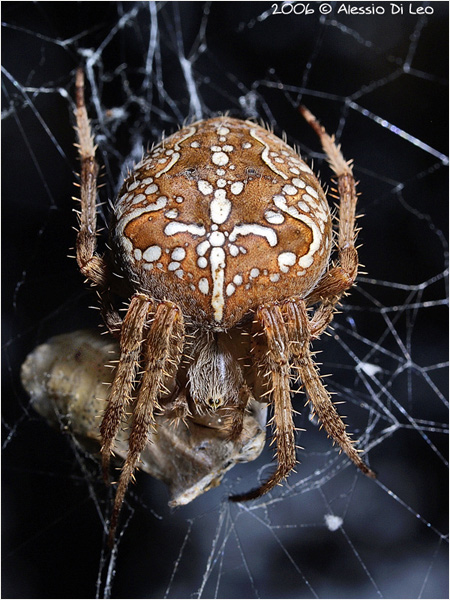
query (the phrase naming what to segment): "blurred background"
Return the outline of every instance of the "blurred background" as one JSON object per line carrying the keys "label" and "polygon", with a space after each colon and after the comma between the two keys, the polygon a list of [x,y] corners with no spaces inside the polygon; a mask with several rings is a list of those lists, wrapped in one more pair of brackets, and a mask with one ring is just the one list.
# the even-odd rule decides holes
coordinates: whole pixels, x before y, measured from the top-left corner
{"label": "blurred background", "polygon": [[[2,553],[4,598],[162,598],[448,598],[447,364],[448,166],[448,2],[368,3],[170,2],[2,2],[2,58],[3,386]],[[51,429],[32,409],[19,381],[20,366],[32,348],[59,333],[100,325],[94,295],[84,283],[72,258],[76,224],[72,200],[77,163],[73,126],[74,71],[80,63],[86,69],[88,108],[96,135],[99,162],[104,166],[100,200],[113,200],[127,164],[140,157],[141,149],[174,131],[183,121],[227,112],[234,117],[261,119],[295,146],[327,183],[330,173],[316,137],[297,112],[298,104],[305,103],[337,137],[347,159],[354,158],[360,194],[360,258],[365,270],[334,322],[334,330],[316,345],[329,388],[346,404],[340,407],[379,479],[366,480],[331,444],[310,418],[302,396],[294,398],[300,435],[299,466],[286,485],[266,497],[242,506],[228,503],[228,494],[249,489],[271,468],[272,451],[268,448],[256,462],[234,467],[221,486],[182,508],[170,510],[165,485],[141,473],[124,509],[120,541],[111,557],[107,547],[103,525],[110,508],[111,493],[103,487],[95,460],[78,449],[69,433]],[[107,204],[99,222],[107,223]],[[372,7],[375,14],[357,14]]]}

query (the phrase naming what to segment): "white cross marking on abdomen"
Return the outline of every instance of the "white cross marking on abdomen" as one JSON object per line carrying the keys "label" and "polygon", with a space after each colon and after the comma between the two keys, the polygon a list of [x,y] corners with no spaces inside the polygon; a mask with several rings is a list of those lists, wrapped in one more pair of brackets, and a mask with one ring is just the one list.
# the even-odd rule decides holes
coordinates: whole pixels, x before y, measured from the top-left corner
{"label": "white cross marking on abdomen", "polygon": [[272,228],[264,226],[254,223],[246,223],[248,224],[236,225],[233,229],[229,237],[230,242],[235,241],[238,235],[243,235],[243,236],[251,234],[263,237],[265,237],[271,247],[276,246],[278,241],[276,233]]}
{"label": "white cross marking on abdomen", "polygon": [[219,247],[213,247],[209,259],[213,284],[213,288],[211,298],[211,304],[214,310],[214,317],[217,322],[221,321],[223,317],[224,299],[224,295],[223,291],[224,287],[224,271],[226,264],[226,255],[224,250]]}
{"label": "white cross marking on abdomen", "polygon": [[[218,323],[222,320],[225,302],[224,292],[226,260],[226,253],[223,248],[226,238],[223,232],[217,229],[217,223],[222,221],[224,213],[228,216],[231,208],[225,201],[225,197],[216,196],[211,203],[211,215],[215,229],[207,232],[204,227],[177,222],[171,222],[166,226],[164,231],[166,235],[171,236],[183,232],[195,235],[207,235],[208,239],[204,240],[197,245],[196,250],[198,257],[197,263],[200,268],[205,268],[209,262],[212,280],[211,305],[214,311],[214,319]],[[276,246],[278,241],[276,233],[272,228],[263,226],[256,223],[248,223],[235,226],[227,238],[233,243],[239,235],[245,236],[251,234],[265,238],[271,247]],[[202,293],[208,294],[208,287],[203,283],[199,288]],[[205,255],[212,248],[208,260]]]}

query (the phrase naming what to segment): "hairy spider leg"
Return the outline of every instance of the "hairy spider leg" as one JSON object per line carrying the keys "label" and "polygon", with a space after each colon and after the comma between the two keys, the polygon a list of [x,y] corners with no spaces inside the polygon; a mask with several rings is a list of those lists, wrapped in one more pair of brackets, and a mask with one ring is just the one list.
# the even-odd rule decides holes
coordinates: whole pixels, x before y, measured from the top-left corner
{"label": "hairy spider leg", "polygon": [[355,242],[358,231],[356,227],[356,209],[357,199],[356,184],[353,176],[352,163],[345,160],[333,137],[328,134],[315,117],[306,107],[302,106],[299,110],[319,137],[330,166],[337,177],[337,188],[339,203],[339,212],[338,217],[339,227],[337,244],[338,254],[338,264],[327,271],[306,299],[307,306],[320,302],[311,321],[311,333],[313,338],[319,337],[332,320],[335,308],[345,291],[351,288],[356,279],[358,271],[358,254],[355,246]]}
{"label": "hairy spider leg", "polygon": [[111,546],[114,538],[120,512],[128,485],[139,460],[141,453],[148,442],[148,432],[155,424],[154,411],[160,407],[157,400],[159,395],[164,389],[164,384],[167,379],[172,378],[177,369],[182,355],[184,334],[184,324],[182,314],[178,306],[168,301],[163,301],[158,306],[147,335],[143,342],[144,366],[133,414],[127,457],[122,469],[117,489],[110,523],[109,540]]}
{"label": "hairy spider leg", "polygon": [[81,164],[80,182],[81,208],[79,214],[79,229],[76,242],[76,254],[77,262],[81,272],[96,286],[104,289],[107,285],[107,271],[104,259],[95,253],[97,243],[96,239],[97,235],[97,180],[99,168],[95,158],[96,149],[85,104],[84,93],[84,72],[78,68],[76,76],[76,108],[75,112],[76,122],[76,129],[78,140],[78,152]]}
{"label": "hairy spider leg", "polygon": [[155,309],[155,300],[144,294],[135,294],[132,298],[123,323],[111,302],[111,286],[112,276],[103,257],[96,254],[97,240],[97,189],[98,165],[95,158],[96,149],[85,104],[84,83],[84,74],[81,68],[76,72],[76,129],[78,140],[78,151],[81,164],[80,184],[81,200],[81,210],[78,214],[79,224],[76,245],[76,258],[80,270],[98,291],[105,323],[112,334],[120,337],[120,356],[100,429],[102,440],[102,464],[104,479],[108,480],[110,458],[118,431],[126,416],[125,411],[132,400],[142,344],[145,346],[145,368],[137,398],[129,445],[129,452],[120,477],[110,524],[110,545],[114,538],[118,518],[128,484],[147,440],[147,435],[153,420],[153,412],[166,377],[177,369],[182,351],[184,331],[183,320],[180,309],[171,302],[163,301],[158,306],[147,336],[146,328],[151,314]]}
{"label": "hairy spider leg", "polygon": [[[336,306],[347,290],[351,288],[356,279],[358,270],[358,255],[355,244],[358,231],[356,227],[356,215],[357,193],[351,163],[345,160],[333,137],[329,136],[311,112],[302,106],[300,111],[319,137],[331,168],[337,176],[339,207],[339,227],[337,244],[338,254],[338,264],[326,272],[305,302],[299,298],[286,303],[284,309],[288,326],[292,360],[307,394],[320,421],[329,435],[335,440],[354,463],[368,476],[375,477],[375,473],[362,461],[354,447],[353,442],[345,432],[345,426],[321,380],[309,349],[310,340],[319,337],[332,320]],[[321,302],[309,322],[305,306]]]}
{"label": "hairy spider leg", "polygon": [[[292,366],[296,370],[316,414],[325,430],[364,474],[375,478],[375,473],[363,462],[354,446],[354,442],[345,431],[346,427],[333,404],[311,355],[310,346],[311,340],[319,337],[332,321],[338,303],[344,294],[355,282],[358,270],[358,255],[355,244],[357,234],[356,223],[356,206],[357,200],[356,185],[353,175],[351,162],[346,162],[339,148],[310,111],[302,106],[300,111],[319,137],[331,168],[337,176],[339,207],[338,264],[326,272],[306,299],[292,298],[283,303],[282,308],[262,308],[258,311],[267,339],[269,369],[272,373],[272,400],[274,411],[275,440],[277,444],[277,469],[270,479],[260,487],[247,493],[230,497],[234,501],[243,501],[253,499],[263,495],[284,479],[295,466],[295,443],[289,385],[285,383],[285,374],[280,367],[292,359]],[[309,322],[306,306],[320,303]],[[263,316],[262,310],[270,311]]]}
{"label": "hairy spider leg", "polygon": [[237,440],[241,434],[243,429],[244,417],[247,406],[250,400],[253,399],[253,395],[249,387],[246,383],[243,383],[239,391],[239,395],[237,403],[229,407],[231,415],[227,420],[226,418],[225,429],[228,433],[227,438],[232,441]]}
{"label": "hairy spider leg", "polygon": [[295,428],[293,420],[293,411],[290,394],[289,338],[280,307],[276,302],[261,306],[258,310],[256,316],[257,322],[260,323],[267,348],[261,368],[267,371],[270,400],[273,407],[273,416],[270,422],[273,428],[274,437],[272,442],[276,447],[276,454],[277,468],[267,481],[259,487],[247,493],[231,496],[230,500],[237,502],[251,500],[259,497],[268,492],[285,479],[295,466],[296,462]]}
{"label": "hairy spider leg", "polygon": [[124,421],[126,416],[125,412],[127,407],[131,403],[141,350],[141,345],[144,338],[144,327],[149,318],[149,312],[155,304],[148,297],[142,294],[137,294],[132,298],[122,325],[120,341],[120,354],[113,382],[110,389],[105,410],[100,427],[100,432],[102,440],[102,460],[103,476],[106,482],[109,482],[109,474],[110,458],[113,448],[114,441],[118,433],[120,426]]}
{"label": "hairy spider leg", "polygon": [[290,355],[293,365],[303,386],[308,399],[312,405],[313,411],[330,438],[332,438],[363,473],[371,477],[375,477],[375,473],[363,462],[354,446],[354,442],[346,432],[346,426],[337,411],[322,381],[317,367],[313,360],[310,349],[310,326],[305,301],[294,299],[286,302],[283,307],[283,311],[287,325],[290,347]]}
{"label": "hairy spider leg", "polygon": [[75,112],[76,122],[75,128],[78,140],[77,148],[81,165],[80,176],[80,199],[73,198],[80,201],[80,211],[76,211],[78,216],[79,226],[76,242],[76,255],[77,263],[81,272],[97,289],[103,318],[109,330],[115,337],[119,337],[122,321],[117,311],[112,304],[110,284],[112,279],[106,261],[96,253],[97,243],[97,181],[99,169],[95,156],[96,150],[85,103],[84,84],[84,72],[80,67],[76,74],[76,108]]}

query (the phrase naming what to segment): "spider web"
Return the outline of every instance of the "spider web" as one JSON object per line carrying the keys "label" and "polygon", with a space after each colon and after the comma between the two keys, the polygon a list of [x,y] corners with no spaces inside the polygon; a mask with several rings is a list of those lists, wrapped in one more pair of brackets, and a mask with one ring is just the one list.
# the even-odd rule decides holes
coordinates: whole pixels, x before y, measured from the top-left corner
{"label": "spider web", "polygon": [[[294,3],[298,14],[275,14],[271,2],[53,2],[3,2],[3,268],[4,298],[3,343],[3,597],[288,598],[448,598],[447,571],[447,219],[447,78],[448,3],[398,2],[404,14],[391,14],[390,4],[381,2],[386,14],[348,15],[340,7],[379,6],[366,3],[308,3],[314,14],[300,14],[307,4]],[[299,103],[305,103],[337,137],[347,158],[354,158],[361,199],[360,257],[366,270],[334,321],[332,331],[315,345],[329,389],[344,401],[349,429],[359,438],[378,480],[367,480],[334,448],[303,408],[303,397],[297,397],[300,464],[286,485],[258,501],[238,506],[226,501],[231,492],[250,490],[271,468],[272,451],[268,446],[258,461],[233,468],[222,485],[182,508],[169,510],[164,484],[140,473],[125,507],[119,541],[110,554],[104,529],[112,498],[100,480],[96,461],[66,432],[54,431],[34,413],[19,380],[19,368],[29,351],[55,334],[99,325],[99,314],[88,308],[96,299],[81,281],[69,249],[74,245],[73,173],[77,165],[72,124],[74,70],[81,62],[87,71],[89,107],[103,168],[102,201],[113,198],[127,165],[140,157],[142,147],[175,130],[186,119],[209,117],[228,111],[234,117],[262,119],[299,148],[326,182],[330,175],[317,140],[296,111]],[[289,13],[289,4],[278,3],[279,9]]]}

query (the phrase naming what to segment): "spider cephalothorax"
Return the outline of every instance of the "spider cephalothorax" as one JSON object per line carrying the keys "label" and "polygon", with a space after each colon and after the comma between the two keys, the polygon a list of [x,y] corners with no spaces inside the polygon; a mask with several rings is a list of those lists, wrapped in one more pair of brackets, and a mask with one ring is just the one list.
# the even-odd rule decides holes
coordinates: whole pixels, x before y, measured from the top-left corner
{"label": "spider cephalothorax", "polygon": [[[345,161],[336,145],[306,108],[301,111],[318,134],[337,179],[340,207],[336,266],[329,265],[333,234],[329,207],[324,192],[314,173],[292,148],[270,132],[252,122],[220,117],[189,124],[154,147],[124,181],[111,221],[111,256],[104,258],[95,254],[96,221],[95,216],[97,168],[94,145],[85,108],[83,73],[78,70],[76,115],[81,165],[81,213],[76,255],[81,270],[99,290],[105,322],[112,333],[120,338],[120,356],[101,426],[103,464],[106,477],[110,457],[129,402],[134,406],[127,458],[120,477],[111,526],[113,534],[124,495],[158,411],[186,421],[186,426],[214,415],[214,424],[223,423],[224,440],[239,437],[248,401],[271,402],[277,465],[275,472],[260,488],[232,499],[243,500],[258,497],[283,480],[296,465],[295,434],[290,396],[290,379],[299,379],[322,426],[364,473],[374,475],[360,458],[321,381],[310,352],[310,341],[320,336],[332,320],[336,304],[355,281],[358,267],[355,226],[356,191],[351,165]],[[123,322],[113,307],[112,298],[124,282],[130,291],[130,303]],[[311,317],[306,309],[314,304],[315,310]]]}

